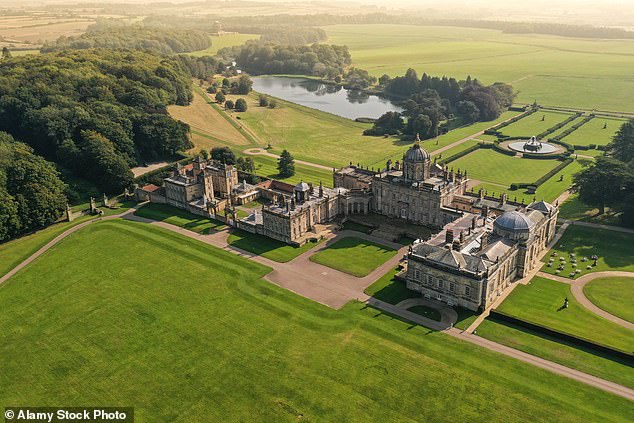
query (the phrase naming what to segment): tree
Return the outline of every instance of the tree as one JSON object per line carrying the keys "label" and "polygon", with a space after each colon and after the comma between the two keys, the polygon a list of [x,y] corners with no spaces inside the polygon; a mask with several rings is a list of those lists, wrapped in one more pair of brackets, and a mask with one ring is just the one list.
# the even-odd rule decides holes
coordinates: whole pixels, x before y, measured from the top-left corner
{"label": "tree", "polygon": [[411,134],[420,134],[424,138],[428,138],[435,135],[432,130],[433,126],[432,119],[431,121],[430,117],[424,114],[420,114],[415,117],[408,120],[407,132]]}
{"label": "tree", "polygon": [[253,82],[252,81],[248,75],[242,74],[244,75],[241,75],[238,81],[235,91],[237,94],[241,94],[245,95],[249,93],[251,91]]}
{"label": "tree", "polygon": [[11,51],[5,45],[2,50],[2,54],[1,58],[4,59],[8,59],[12,57]]}
{"label": "tree", "polygon": [[231,100],[226,100],[225,103],[225,108],[230,110],[233,109],[234,109],[234,102]]}
{"label": "tree", "polygon": [[384,114],[375,120],[373,128],[372,128],[363,132],[366,135],[383,135],[388,134],[392,135],[396,134],[403,129],[404,123],[400,113],[392,111],[389,111]]}
{"label": "tree", "polygon": [[608,150],[611,156],[616,159],[626,163],[632,163],[634,160],[634,119],[631,119],[623,124],[615,135],[612,142],[608,145]]}
{"label": "tree", "polygon": [[239,112],[246,112],[248,108],[248,106],[246,100],[242,98],[240,98],[236,100],[235,105],[235,110]]}
{"label": "tree", "polygon": [[218,92],[217,92],[215,96],[215,100],[218,104],[222,104],[225,102],[226,98],[224,94],[220,91]]}
{"label": "tree", "polygon": [[362,69],[354,67],[348,70],[345,75],[345,80],[347,86],[353,89],[364,89],[375,83],[376,83],[376,78],[370,75],[367,70]]}
{"label": "tree", "polygon": [[218,161],[226,164],[233,165],[237,163],[236,157],[232,150],[228,147],[214,147],[211,151],[211,158]]}
{"label": "tree", "polygon": [[277,101],[275,99],[271,99],[270,98],[268,107],[271,109],[273,109],[277,107]]}
{"label": "tree", "polygon": [[98,186],[108,193],[120,193],[126,187],[131,186],[133,179],[133,175],[125,161],[121,156],[116,153],[113,143],[102,135],[94,131],[82,131],[80,148],[82,161],[82,172],[93,180],[100,181]]}
{"label": "tree", "polygon": [[385,87],[391,81],[391,77],[389,75],[385,74],[383,74],[378,80],[380,86]]}
{"label": "tree", "polygon": [[259,97],[259,106],[262,107],[267,107],[269,104],[269,100],[267,96],[263,94],[260,94]]}
{"label": "tree", "polygon": [[279,158],[277,167],[278,171],[280,177],[285,178],[292,177],[295,173],[295,164],[293,156],[285,149],[282,152]]}
{"label": "tree", "polygon": [[461,101],[457,103],[456,110],[459,115],[468,123],[474,122],[478,120],[480,116],[480,112],[477,106],[471,101]]}
{"label": "tree", "polygon": [[239,170],[243,172],[250,173],[254,173],[255,169],[255,164],[252,157],[239,157],[236,164],[238,169]]}
{"label": "tree", "polygon": [[574,179],[579,191],[579,197],[585,204],[599,208],[600,215],[606,212],[604,207],[618,205],[626,193],[626,189],[631,183],[632,177],[631,173],[623,163],[618,160],[607,157],[599,157],[594,163],[576,175]]}

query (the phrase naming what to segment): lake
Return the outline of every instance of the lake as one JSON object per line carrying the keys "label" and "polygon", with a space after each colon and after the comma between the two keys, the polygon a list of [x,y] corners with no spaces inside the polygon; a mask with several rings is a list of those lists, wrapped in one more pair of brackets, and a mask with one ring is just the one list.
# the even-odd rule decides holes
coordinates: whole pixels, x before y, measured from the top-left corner
{"label": "lake", "polygon": [[280,98],[297,104],[351,119],[362,118],[377,118],[389,111],[401,111],[404,110],[387,99],[374,95],[369,95],[353,90],[349,90],[342,87],[323,83],[319,81],[298,77],[286,77],[262,76],[253,78],[253,89],[258,92]]}

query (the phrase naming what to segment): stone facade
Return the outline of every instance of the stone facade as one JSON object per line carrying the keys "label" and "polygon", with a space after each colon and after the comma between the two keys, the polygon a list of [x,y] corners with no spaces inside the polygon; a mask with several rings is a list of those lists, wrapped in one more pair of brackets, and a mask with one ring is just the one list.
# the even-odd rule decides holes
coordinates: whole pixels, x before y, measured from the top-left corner
{"label": "stone facade", "polygon": [[541,201],[525,207],[495,215],[488,216],[488,209],[484,208],[480,214],[464,213],[460,219],[448,225],[432,239],[412,245],[408,254],[407,287],[425,297],[445,302],[450,305],[459,306],[475,311],[485,309],[517,279],[525,276],[539,264],[539,255],[554,237],[558,211],[557,207]]}

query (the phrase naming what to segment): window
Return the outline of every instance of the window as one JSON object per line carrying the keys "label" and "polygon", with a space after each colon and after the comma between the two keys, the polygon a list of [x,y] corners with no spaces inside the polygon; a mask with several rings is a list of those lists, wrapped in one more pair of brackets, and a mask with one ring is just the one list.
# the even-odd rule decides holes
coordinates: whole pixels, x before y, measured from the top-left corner
{"label": "window", "polygon": [[452,292],[456,291],[455,290],[455,285],[454,283],[450,283],[449,286],[449,290]]}
{"label": "window", "polygon": [[471,294],[471,289],[468,285],[466,288],[465,286],[465,294],[466,296],[470,296]]}
{"label": "window", "polygon": [[442,289],[443,287],[443,281],[439,279],[438,278],[437,285],[439,289]]}
{"label": "window", "polygon": [[433,277],[429,275],[427,275],[426,278],[426,284],[428,285],[432,285],[433,283]]}
{"label": "window", "polygon": [[416,280],[420,280],[420,272],[417,268],[414,272],[414,277]]}

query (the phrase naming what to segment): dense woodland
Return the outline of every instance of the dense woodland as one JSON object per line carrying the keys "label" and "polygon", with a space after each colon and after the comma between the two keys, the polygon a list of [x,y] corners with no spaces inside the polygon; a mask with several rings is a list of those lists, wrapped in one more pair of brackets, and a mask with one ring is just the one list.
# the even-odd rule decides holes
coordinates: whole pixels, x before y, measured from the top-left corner
{"label": "dense woodland", "polygon": [[621,213],[621,219],[624,226],[634,227],[634,118],[622,125],[609,146],[605,157],[598,157],[596,161],[577,175],[575,181],[582,202],[599,209],[600,214],[604,214],[606,206]]}
{"label": "dense woodland", "polygon": [[20,234],[47,226],[56,221],[64,211],[66,206],[65,186],[53,164],[34,154],[31,148],[25,144],[17,142],[8,134],[0,131],[0,241],[7,240]]}
{"label": "dense woodland", "polygon": [[177,152],[191,147],[187,125],[172,119],[165,110],[169,104],[187,105],[192,99],[191,78],[187,65],[198,63],[193,59],[182,60],[135,51],[81,50],[22,57],[0,62],[0,129],[33,147],[35,152],[97,185],[101,189],[107,192],[119,192],[133,181],[129,168],[144,160],[172,156]]}
{"label": "dense woodland", "polygon": [[[374,127],[364,133],[368,135],[396,134],[400,132],[411,135],[419,134],[423,138],[436,137],[439,133],[439,124],[452,116],[457,116],[464,122],[487,121],[495,119],[512,104],[515,95],[511,86],[503,83],[496,83],[490,86],[483,86],[480,82],[469,77],[463,81],[458,81],[454,78],[446,77],[432,77],[424,73],[420,80],[415,70],[409,68],[404,76],[391,79],[386,74],[378,80],[386,93],[408,99],[404,103],[404,111],[400,114],[393,112],[387,113],[376,121]],[[406,123],[401,116],[407,119]]]}
{"label": "dense woodland", "polygon": [[162,29],[139,26],[107,26],[96,24],[96,27],[89,27],[87,32],[77,37],[61,37],[53,43],[44,45],[40,51],[47,52],[69,49],[75,49],[108,48],[113,49],[128,48],[167,54],[181,53],[207,49],[211,46],[210,37],[205,32],[194,30]]}
{"label": "dense woodland", "polygon": [[351,63],[351,57],[347,47],[343,46],[320,44],[314,44],[310,46],[301,46],[281,45],[270,43],[248,42],[244,45],[221,49],[218,54],[224,59],[234,59],[241,68],[252,74],[291,74],[314,75],[330,78],[343,74],[345,67]]}

